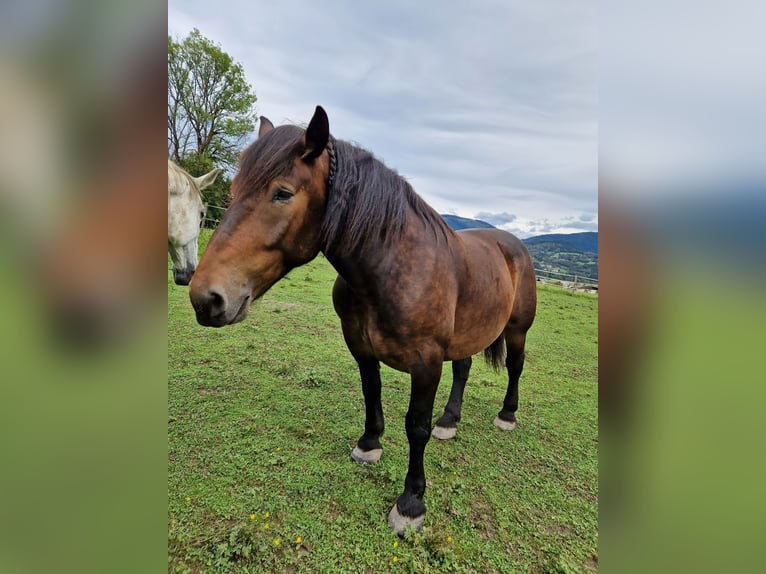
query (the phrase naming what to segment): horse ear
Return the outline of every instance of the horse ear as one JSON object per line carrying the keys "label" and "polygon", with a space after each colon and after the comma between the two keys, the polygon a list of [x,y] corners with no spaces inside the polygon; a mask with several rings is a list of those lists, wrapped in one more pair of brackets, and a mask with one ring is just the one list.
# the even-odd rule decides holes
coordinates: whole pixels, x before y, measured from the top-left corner
{"label": "horse ear", "polygon": [[306,130],[305,137],[305,150],[301,156],[304,161],[311,161],[320,155],[327,145],[329,137],[329,121],[325,110],[320,106],[316,106],[315,112]]}
{"label": "horse ear", "polygon": [[259,138],[263,136],[274,128],[273,124],[264,116],[260,116],[260,125],[258,135]]}
{"label": "horse ear", "polygon": [[206,188],[212,184],[220,173],[223,171],[221,168],[217,168],[204,175],[199,177],[193,178],[196,182],[200,190],[202,190]]}

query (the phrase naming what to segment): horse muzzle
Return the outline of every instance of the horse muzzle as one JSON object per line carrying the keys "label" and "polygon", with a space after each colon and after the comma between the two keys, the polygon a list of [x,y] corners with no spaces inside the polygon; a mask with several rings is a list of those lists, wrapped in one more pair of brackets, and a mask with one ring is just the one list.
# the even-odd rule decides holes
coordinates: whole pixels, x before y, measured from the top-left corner
{"label": "horse muzzle", "polygon": [[212,287],[203,288],[195,285],[192,281],[189,292],[191,303],[195,311],[197,320],[200,325],[212,327],[220,327],[242,321],[247,315],[251,298],[249,292],[244,293],[237,297],[233,298],[226,295],[223,289]]}
{"label": "horse muzzle", "polygon": [[176,285],[187,286],[190,282],[193,275],[195,271],[195,268],[187,268],[180,270],[173,269],[173,280]]}

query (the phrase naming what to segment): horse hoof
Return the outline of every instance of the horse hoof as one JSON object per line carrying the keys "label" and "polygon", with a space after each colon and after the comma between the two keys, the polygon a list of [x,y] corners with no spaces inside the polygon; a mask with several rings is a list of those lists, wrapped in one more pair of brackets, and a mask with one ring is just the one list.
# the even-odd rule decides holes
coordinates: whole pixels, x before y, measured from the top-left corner
{"label": "horse hoof", "polygon": [[432,431],[431,435],[435,438],[441,440],[448,440],[453,438],[456,436],[457,428],[455,427],[447,427],[435,426]]}
{"label": "horse hoof", "polygon": [[374,449],[367,451],[363,451],[357,446],[355,446],[352,451],[351,454],[352,459],[357,462],[363,464],[373,464],[379,461],[381,457],[382,453],[382,449]]}
{"label": "horse hoof", "polygon": [[398,511],[397,506],[395,503],[388,517],[388,524],[390,528],[400,535],[403,535],[405,530],[409,526],[413,526],[418,533],[422,529],[425,517],[425,513],[417,517],[410,517],[402,516]]}
{"label": "horse hoof", "polygon": [[509,431],[514,429],[517,425],[516,421],[507,421],[503,420],[498,417],[496,417],[493,422],[494,425],[503,430]]}

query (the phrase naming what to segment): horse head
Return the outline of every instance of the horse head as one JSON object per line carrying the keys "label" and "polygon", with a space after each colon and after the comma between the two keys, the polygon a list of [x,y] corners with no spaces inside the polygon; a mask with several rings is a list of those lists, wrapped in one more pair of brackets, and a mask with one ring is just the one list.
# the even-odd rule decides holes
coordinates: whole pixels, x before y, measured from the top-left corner
{"label": "horse head", "polygon": [[206,210],[201,191],[212,184],[221,170],[215,169],[200,177],[193,177],[168,159],[168,251],[171,257],[174,282],[179,285],[188,285],[197,265],[198,237]]}
{"label": "horse head", "polygon": [[293,268],[311,261],[320,251],[320,232],[325,212],[331,161],[329,123],[325,111],[318,105],[306,130],[290,125],[276,127],[267,119],[262,117],[258,138],[241,156],[239,171],[232,182],[231,203],[213,234],[190,284],[190,298],[200,324],[208,326],[221,326],[238,322],[246,317],[250,303],[262,295]]}

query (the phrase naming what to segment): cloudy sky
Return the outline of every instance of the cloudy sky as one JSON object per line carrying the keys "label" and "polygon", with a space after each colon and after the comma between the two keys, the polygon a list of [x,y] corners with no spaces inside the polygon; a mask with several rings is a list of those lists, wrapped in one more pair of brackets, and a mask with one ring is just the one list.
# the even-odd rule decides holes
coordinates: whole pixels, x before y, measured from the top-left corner
{"label": "cloudy sky", "polygon": [[595,1],[573,2],[567,0],[542,2],[487,0],[469,2],[341,0],[336,2],[218,0],[168,0],[169,34],[179,39],[195,28],[242,64],[258,98],[257,113],[276,123],[307,123],[317,103],[326,108],[334,136],[361,144],[409,180],[417,192],[440,212],[480,218],[524,237],[543,233],[597,230],[598,97],[597,80],[597,18]]}

